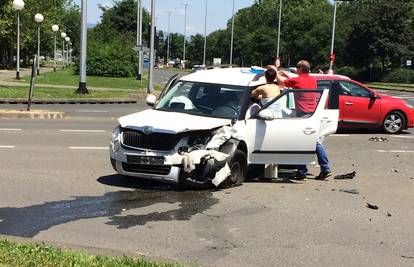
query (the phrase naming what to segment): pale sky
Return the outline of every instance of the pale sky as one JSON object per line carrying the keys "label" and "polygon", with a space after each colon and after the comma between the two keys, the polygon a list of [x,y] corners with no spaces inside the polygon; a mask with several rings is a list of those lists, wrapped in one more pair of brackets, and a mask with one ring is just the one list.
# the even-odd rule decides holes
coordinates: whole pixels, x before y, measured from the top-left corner
{"label": "pale sky", "polygon": [[[168,25],[168,11],[172,11],[170,22],[170,31],[182,33],[184,32],[184,6],[180,3],[188,2],[187,25],[187,35],[192,35],[196,33],[204,34],[205,2],[207,0],[157,0],[156,3],[157,30],[167,31]],[[225,28],[227,21],[232,17],[232,6],[233,0],[208,0],[207,34],[215,30]],[[112,6],[114,2],[113,0],[88,0],[88,23],[96,24],[99,21],[101,13],[97,6],[100,4]],[[235,11],[252,5],[255,0],[235,0]],[[151,3],[151,0],[143,0],[144,7],[149,11]],[[75,1],[80,7],[80,0],[75,0]]]}

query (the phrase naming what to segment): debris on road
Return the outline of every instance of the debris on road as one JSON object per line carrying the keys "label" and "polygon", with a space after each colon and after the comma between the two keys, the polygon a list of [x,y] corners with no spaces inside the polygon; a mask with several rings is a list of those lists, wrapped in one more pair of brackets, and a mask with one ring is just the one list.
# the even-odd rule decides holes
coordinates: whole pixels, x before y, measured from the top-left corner
{"label": "debris on road", "polygon": [[414,256],[411,256],[401,255],[402,258],[410,259],[414,259]]}
{"label": "debris on road", "polygon": [[387,217],[391,217],[392,215],[389,213],[387,213]]}
{"label": "debris on road", "polygon": [[359,194],[359,191],[355,189],[341,189],[338,191],[352,194]]}
{"label": "debris on road", "polygon": [[367,203],[367,207],[371,209],[377,210],[378,208],[378,206],[370,204],[371,203]]}
{"label": "debris on road", "polygon": [[397,173],[399,173],[399,170],[398,169],[394,167],[391,171]]}
{"label": "debris on road", "polygon": [[384,137],[373,137],[369,138],[369,141],[382,142],[388,142],[389,140],[388,138]]}
{"label": "debris on road", "polygon": [[353,171],[353,172],[345,174],[339,175],[337,175],[333,178],[336,179],[352,179],[356,176],[357,172],[355,171]]}

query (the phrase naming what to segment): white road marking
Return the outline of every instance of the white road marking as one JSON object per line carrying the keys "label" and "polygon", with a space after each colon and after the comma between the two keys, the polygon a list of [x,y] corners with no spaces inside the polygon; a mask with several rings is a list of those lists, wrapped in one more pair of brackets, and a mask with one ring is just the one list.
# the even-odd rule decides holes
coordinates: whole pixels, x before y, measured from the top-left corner
{"label": "white road marking", "polygon": [[23,129],[19,129],[15,128],[17,129],[13,128],[0,128],[0,131],[20,131]]}
{"label": "white road marking", "polygon": [[404,150],[376,150],[377,152],[384,153],[414,153],[414,151]]}
{"label": "white road marking", "polygon": [[76,112],[91,113],[107,113],[110,111],[100,110],[75,110]]}
{"label": "white road marking", "polygon": [[0,146],[0,148],[15,148],[15,146]]}
{"label": "white road marking", "polygon": [[103,130],[77,130],[65,129],[63,130],[58,130],[61,132],[83,132],[98,133],[103,133],[107,131]]}
{"label": "white road marking", "polygon": [[390,135],[390,137],[400,138],[413,139],[414,139],[414,136],[408,136],[394,135]]}
{"label": "white road marking", "polygon": [[338,137],[348,137],[351,135],[347,134],[332,134],[329,136]]}
{"label": "white road marking", "polygon": [[69,147],[69,149],[74,150],[107,150],[110,148],[106,147]]}

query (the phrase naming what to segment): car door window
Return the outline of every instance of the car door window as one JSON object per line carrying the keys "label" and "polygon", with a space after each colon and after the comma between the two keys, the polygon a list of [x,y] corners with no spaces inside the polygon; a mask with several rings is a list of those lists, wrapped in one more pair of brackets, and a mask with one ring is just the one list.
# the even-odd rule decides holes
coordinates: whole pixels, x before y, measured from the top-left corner
{"label": "car door window", "polygon": [[359,85],[352,82],[344,81],[340,81],[338,82],[341,87],[341,95],[346,95],[358,97],[370,97],[370,92],[365,88]]}
{"label": "car door window", "polygon": [[317,83],[318,89],[330,89],[332,84],[332,81],[328,80],[318,80]]}

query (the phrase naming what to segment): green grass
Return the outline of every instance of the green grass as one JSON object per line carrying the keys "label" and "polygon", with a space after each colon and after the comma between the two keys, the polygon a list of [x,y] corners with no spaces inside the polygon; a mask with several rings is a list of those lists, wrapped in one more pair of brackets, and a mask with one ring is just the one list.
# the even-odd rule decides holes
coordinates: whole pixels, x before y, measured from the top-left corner
{"label": "green grass", "polygon": [[405,91],[414,92],[414,84],[398,83],[389,83],[375,82],[373,83],[366,83],[367,86],[374,89],[394,90],[398,90]]}
{"label": "green grass", "polygon": [[[144,93],[144,91],[133,91],[135,92],[109,90],[99,91],[89,90],[90,94],[82,95],[76,94],[75,90],[71,89],[51,88],[35,88],[33,98],[36,99],[114,99],[136,99],[137,93]],[[0,98],[21,98],[25,99],[29,97],[28,96],[29,89],[25,87],[20,87],[0,86]]]}
{"label": "green grass", "polygon": [[[113,88],[130,89],[142,89],[146,88],[146,80],[141,81],[137,81],[134,77],[123,78],[105,77],[87,76],[87,85],[91,87]],[[55,72],[51,71],[43,73],[35,78],[35,82],[38,84],[67,85],[70,86],[79,86],[79,75],[73,74],[72,68],[66,68],[64,69],[59,69]],[[20,82],[24,82],[26,83],[30,82],[30,76],[25,76],[18,80],[12,79],[8,81]]]}
{"label": "green grass", "polygon": [[5,240],[0,240],[0,266],[9,267],[44,267],[61,266],[84,267],[82,266],[95,267],[101,266],[106,267],[156,267],[183,266],[177,264],[155,263],[140,259],[135,259],[128,257],[119,258],[102,256],[92,256],[82,252],[66,251],[39,244],[18,244]]}

